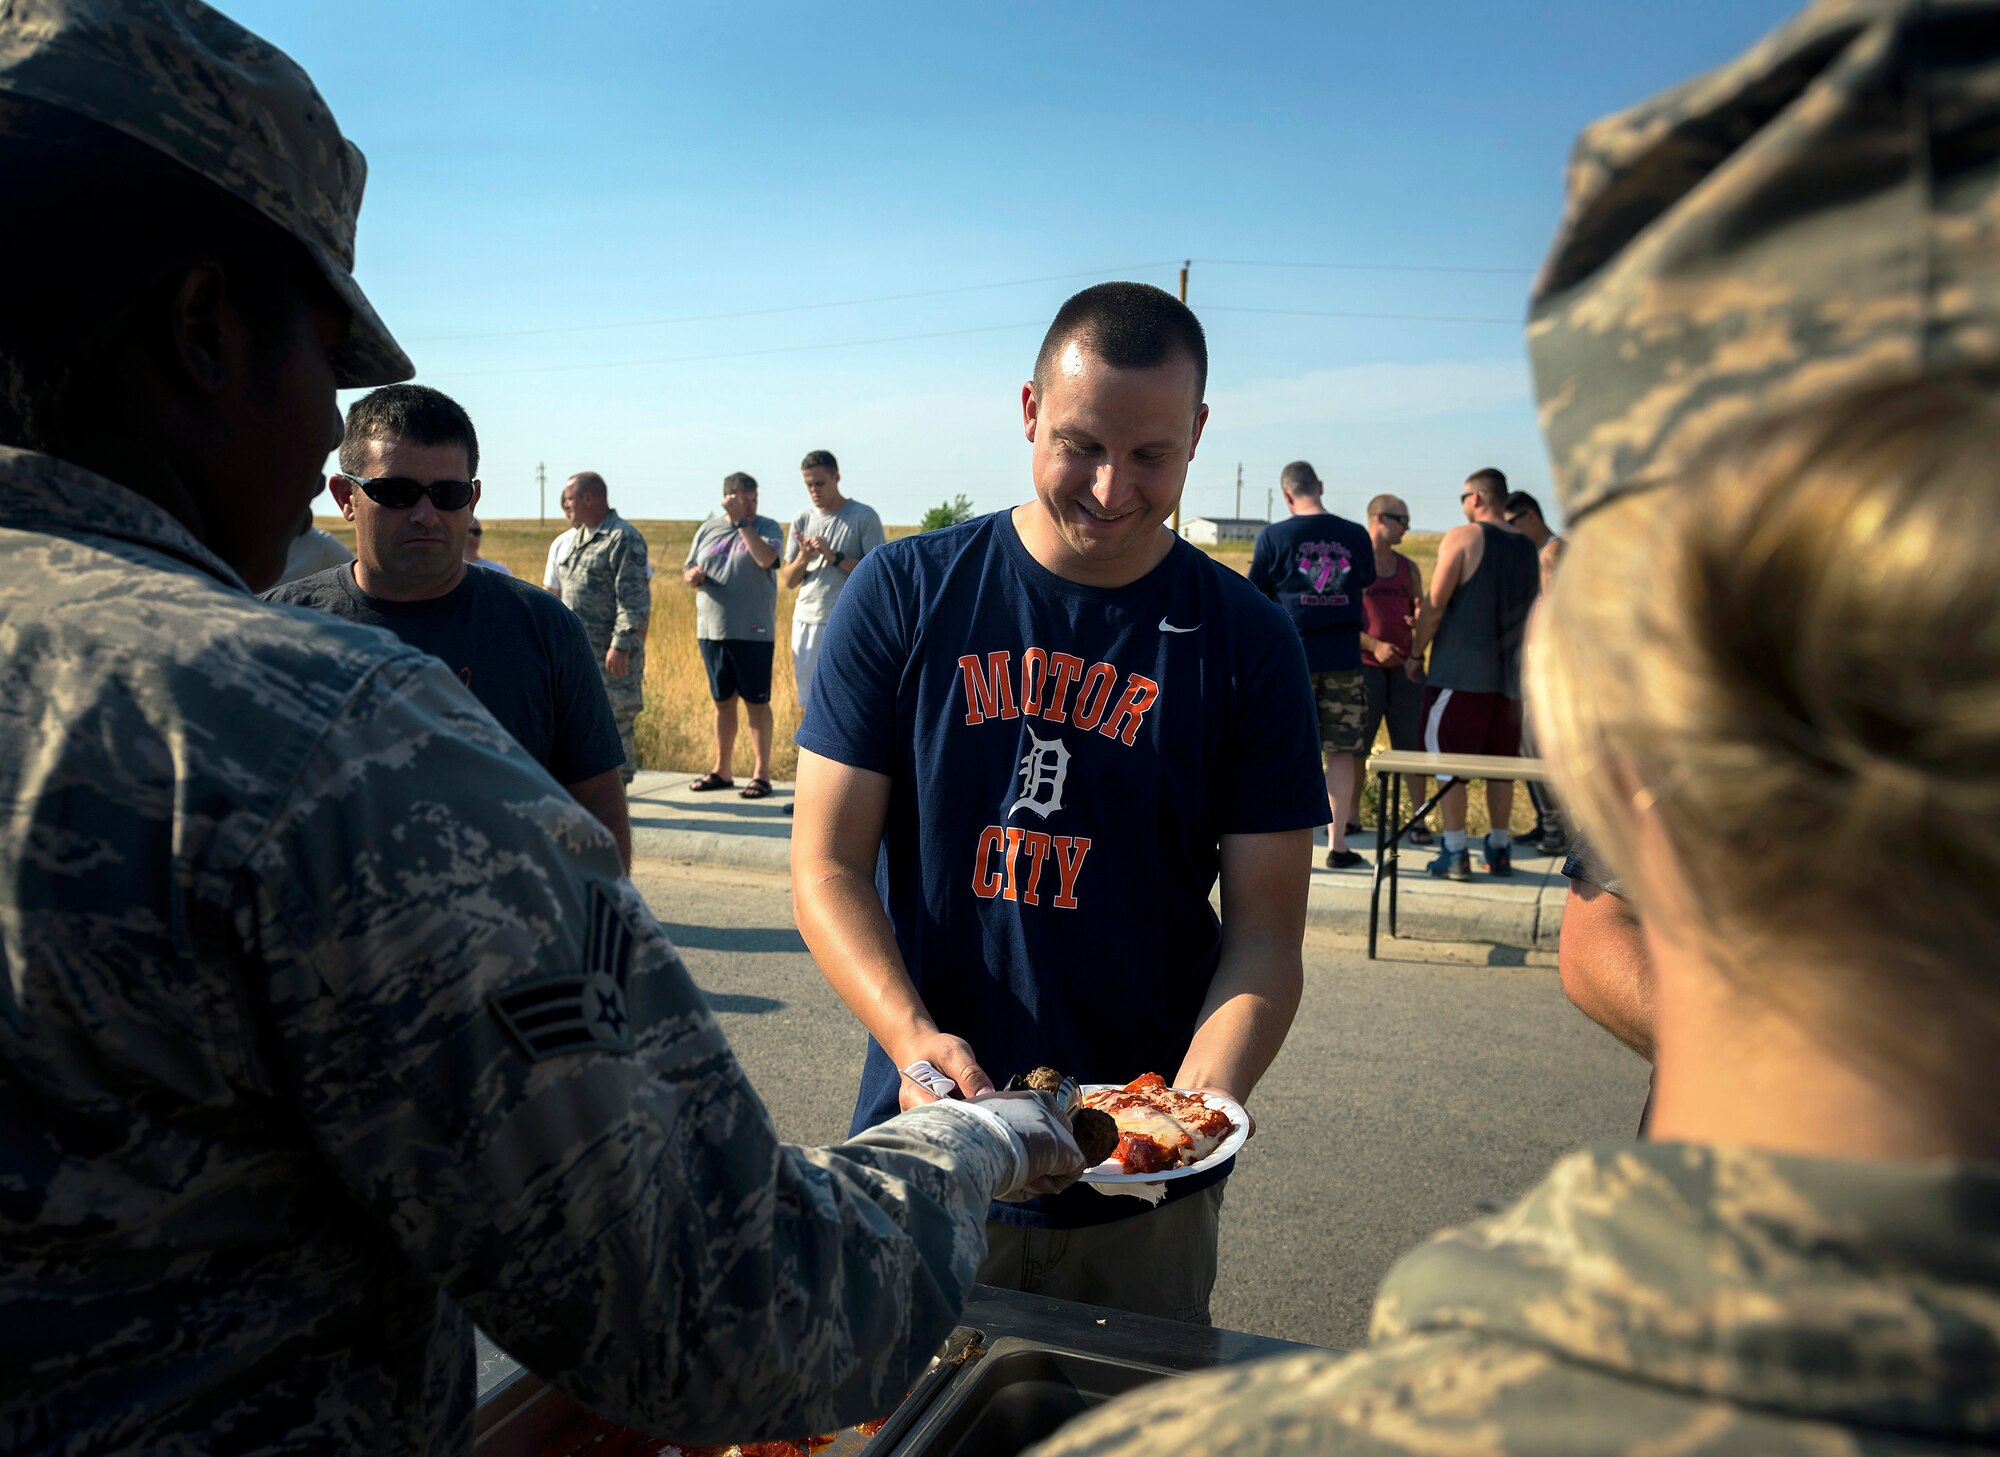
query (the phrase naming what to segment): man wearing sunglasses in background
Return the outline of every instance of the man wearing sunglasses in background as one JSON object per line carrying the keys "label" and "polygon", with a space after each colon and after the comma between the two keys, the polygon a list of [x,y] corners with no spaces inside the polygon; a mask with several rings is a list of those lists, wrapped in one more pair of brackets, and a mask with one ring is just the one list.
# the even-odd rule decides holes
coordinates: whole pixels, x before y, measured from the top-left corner
{"label": "man wearing sunglasses in background", "polygon": [[[1503,472],[1490,467],[1475,471],[1462,486],[1460,503],[1467,521],[1443,537],[1428,591],[1420,601],[1406,673],[1412,681],[1427,679],[1424,748],[1434,753],[1512,757],[1520,754],[1522,722],[1521,651],[1528,615],[1540,590],[1539,566],[1534,544],[1502,518],[1508,487]],[[1467,787],[1461,780],[1442,798],[1443,851],[1427,868],[1432,875],[1465,882],[1472,878],[1467,839]],[[1485,842],[1485,867],[1493,876],[1511,876],[1511,780],[1487,780],[1486,792],[1491,828]]]}
{"label": "man wearing sunglasses in background", "polygon": [[[1424,685],[1405,668],[1411,654],[1415,615],[1424,593],[1419,565],[1396,549],[1409,531],[1410,507],[1400,498],[1384,492],[1369,501],[1366,524],[1374,550],[1375,578],[1363,591],[1364,623],[1360,638],[1363,684],[1366,695],[1362,762],[1372,753],[1379,730],[1386,721],[1391,749],[1417,752],[1423,749]],[[1419,822],[1406,837],[1409,844],[1427,846],[1433,842],[1429,829]],[[1427,797],[1428,779],[1419,775],[1411,785],[1414,809]],[[1383,806],[1378,804],[1378,831],[1388,833]]]}
{"label": "man wearing sunglasses in background", "polygon": [[462,407],[439,391],[412,383],[378,389],[352,405],[330,489],[343,515],[356,526],[357,560],[274,588],[265,600],[314,609],[383,629],[440,659],[573,798],[611,831],[628,870],[631,858],[628,810],[620,772],[626,758],[610,702],[581,620],[547,593],[505,575],[469,568],[465,551],[479,494],[477,434]]}

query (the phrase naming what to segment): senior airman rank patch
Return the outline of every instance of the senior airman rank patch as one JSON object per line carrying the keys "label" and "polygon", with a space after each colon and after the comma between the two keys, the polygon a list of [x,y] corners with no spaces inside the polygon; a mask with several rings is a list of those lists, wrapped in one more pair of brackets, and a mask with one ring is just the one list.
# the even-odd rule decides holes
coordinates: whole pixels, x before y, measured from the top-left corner
{"label": "senior airman rank patch", "polygon": [[631,1052],[633,1041],[625,994],[627,959],[634,935],[611,898],[600,888],[593,888],[584,970],[579,974],[549,976],[516,984],[490,994],[489,1004],[530,1061],[594,1049],[617,1052]]}

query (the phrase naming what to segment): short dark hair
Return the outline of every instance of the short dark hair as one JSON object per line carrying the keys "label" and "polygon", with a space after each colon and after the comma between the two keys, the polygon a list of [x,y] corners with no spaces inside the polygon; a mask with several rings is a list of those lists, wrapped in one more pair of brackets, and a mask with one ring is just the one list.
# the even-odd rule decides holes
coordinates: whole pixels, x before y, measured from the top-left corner
{"label": "short dark hair", "polygon": [[755,491],[759,489],[757,481],[750,474],[740,472],[733,472],[725,477],[723,485],[725,495],[744,491]]}
{"label": "short dark hair", "polygon": [[801,472],[819,468],[824,468],[837,474],[839,469],[837,461],[832,452],[822,449],[816,449],[808,452],[803,458],[800,467]]}
{"label": "short dark hair", "polygon": [[1323,485],[1309,462],[1299,460],[1286,464],[1281,472],[1281,486],[1291,495],[1314,495],[1323,493]]}
{"label": "short dark hair", "polygon": [[1502,507],[1503,515],[1512,515],[1529,511],[1542,515],[1542,509],[1536,497],[1524,491],[1515,491],[1507,496]]}
{"label": "short dark hair", "polygon": [[1204,331],[1194,313],[1173,295],[1151,285],[1133,282],[1106,282],[1080,291],[1065,302],[1047,331],[1037,357],[1033,377],[1039,392],[1058,354],[1073,340],[1108,364],[1121,369],[1157,368],[1179,353],[1191,359],[1197,371],[1196,405],[1205,397],[1208,355]]}
{"label": "short dark hair", "polygon": [[386,436],[424,446],[462,446],[466,452],[469,476],[477,477],[479,456],[476,433],[467,412],[452,399],[434,388],[414,383],[397,383],[373,390],[350,407],[338,457],[342,472],[353,476],[362,472],[363,451],[370,442]]}
{"label": "short dark hair", "polygon": [[1465,484],[1476,488],[1482,499],[1488,502],[1502,502],[1508,492],[1507,478],[1499,468],[1487,467],[1476,471],[1467,477]]}
{"label": "short dark hair", "polygon": [[302,297],[334,297],[300,243],[254,209],[153,147],[62,108],[9,94],[0,96],[0,163],[10,215],[33,225],[0,227],[0,443],[61,454],[60,443],[96,429],[92,422],[101,411],[120,412],[124,401],[105,397],[93,363],[153,348],[141,307],[171,281],[161,271],[177,260],[211,259],[225,265],[232,299],[276,357],[287,312]]}

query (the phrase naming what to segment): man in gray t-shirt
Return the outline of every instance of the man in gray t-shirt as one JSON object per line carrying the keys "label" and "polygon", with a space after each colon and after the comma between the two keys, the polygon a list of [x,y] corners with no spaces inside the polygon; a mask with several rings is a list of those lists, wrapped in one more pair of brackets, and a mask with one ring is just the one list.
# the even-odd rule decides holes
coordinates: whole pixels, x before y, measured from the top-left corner
{"label": "man in gray t-shirt", "polygon": [[869,506],[845,497],[840,491],[838,465],[831,451],[813,450],[802,459],[801,472],[812,507],[796,516],[777,581],[797,591],[791,636],[797,698],[803,712],[828,620],[846,580],[866,552],[884,543],[885,535],[878,514]]}
{"label": "man in gray t-shirt", "polygon": [[735,787],[730,771],[737,729],[737,698],[745,703],[754,750],[754,775],[739,797],[758,800],[771,794],[769,762],[773,731],[770,690],[776,607],[776,573],[783,536],[778,522],[757,514],[758,485],[752,476],[737,471],[725,478],[722,511],[697,527],[684,567],[683,580],[697,591],[697,638],[714,702],[716,756],[712,768],[689,786],[699,792]]}

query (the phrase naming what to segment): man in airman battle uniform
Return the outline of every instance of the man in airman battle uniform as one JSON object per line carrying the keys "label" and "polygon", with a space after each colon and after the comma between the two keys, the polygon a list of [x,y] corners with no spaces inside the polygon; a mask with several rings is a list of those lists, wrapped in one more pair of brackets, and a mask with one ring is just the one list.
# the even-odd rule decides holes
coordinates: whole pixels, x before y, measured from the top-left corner
{"label": "man in airman battle uniform", "polygon": [[[1678,1048],[1683,1126],[1663,1143],[1606,1144],[1568,1157],[1510,1211],[1437,1238],[1399,1263],[1380,1290],[1367,1351],[1301,1355],[1148,1388],[1083,1418],[1035,1451],[1038,1457],[1130,1457],[1188,1453],[1477,1453],[1768,1454],[1992,1451],[2000,1442],[2000,1268],[1994,1236],[2000,1169],[1954,1149],[1991,1136],[1991,1100],[1907,1130],[1912,1149],[1892,1158],[1722,1131],[1761,1112],[1700,1087],[1740,1063],[1795,1056],[1764,1024]],[[1726,429],[1772,428],[1806,409],[1845,414],[1856,390],[1915,380],[1992,389],[2000,337],[2000,9],[1988,0],[1826,0],[1732,64],[1585,131],[1576,151],[1564,227],[1539,281],[1530,330],[1540,407],[1569,521],[1646,490],[1674,491]],[[1958,743],[1990,744],[1993,722],[1931,706],[1992,700],[1992,678],[1883,712],[1942,724],[1897,768],[1913,785]],[[1944,1006],[1905,984],[1900,1037],[1934,1067],[1945,1055],[1937,1024],[1953,1017],[1991,1029],[1990,990]],[[1991,842],[1943,850],[1941,904],[1967,904],[1992,875]],[[1749,944],[1783,965],[1817,901],[1782,906]],[[1864,975],[1820,958],[1796,963],[1832,999]],[[1773,741],[1813,731],[1810,706],[1778,722]],[[1984,925],[1945,929],[1913,951],[1983,937]],[[1832,1077],[1786,1089],[1804,1105],[1843,1087]],[[1890,929],[1920,919],[1899,903],[1872,910]],[[1964,974],[1990,987],[1990,943]],[[1757,555],[1779,561],[1799,546],[1774,535]],[[1761,633],[1730,648],[1730,663],[1756,658]],[[1983,766],[1951,787],[1991,794]],[[1873,517],[1847,526],[1864,539],[1889,529]],[[1842,887],[1867,875],[1846,848]],[[1970,514],[1964,529],[1992,534],[1991,518]],[[1838,766],[1817,775],[1841,799]],[[1778,684],[1789,661],[1759,664]]]}
{"label": "man in airman battle uniform", "polygon": [[564,497],[572,502],[577,520],[570,549],[555,567],[561,599],[582,620],[612,704],[614,718],[626,756],[620,775],[629,787],[637,768],[635,724],[643,705],[645,645],[651,600],[647,541],[640,532],[609,506],[606,482],[593,471],[572,476],[564,487]]}
{"label": "man in airman battle uniform", "polygon": [[949,1326],[979,1266],[988,1198],[1059,1187],[1081,1166],[1065,1127],[1038,1094],[921,1108],[830,1150],[784,1147],[679,958],[622,875],[611,836],[520,749],[441,663],[381,632],[268,607],[250,594],[274,581],[340,427],[334,390],[400,380],[412,369],[350,274],[364,163],[290,59],[195,0],[41,0],[0,6],[0,167],[12,225],[0,235],[0,1104],[0,1451],[38,1453],[469,1450],[475,1320],[524,1363],[591,1407],[633,1424],[710,1441],[813,1431],[889,1410]]}

